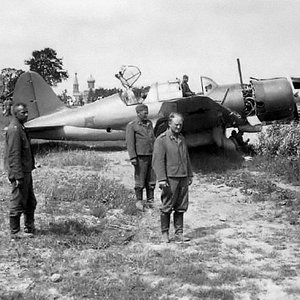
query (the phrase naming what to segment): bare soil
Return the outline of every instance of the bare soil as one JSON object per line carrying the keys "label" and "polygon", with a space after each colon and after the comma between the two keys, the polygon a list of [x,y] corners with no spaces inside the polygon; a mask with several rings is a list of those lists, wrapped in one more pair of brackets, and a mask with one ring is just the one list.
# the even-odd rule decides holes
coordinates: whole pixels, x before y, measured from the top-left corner
{"label": "bare soil", "polygon": [[[192,280],[186,280],[151,272],[144,266],[139,273],[142,280],[154,288],[159,288],[165,292],[158,297],[150,299],[248,299],[273,300],[280,299],[293,300],[300,299],[300,231],[299,225],[291,225],[285,220],[272,202],[253,202],[251,195],[245,195],[240,189],[227,186],[222,180],[222,176],[214,182],[211,176],[200,174],[195,174],[193,182],[190,188],[190,205],[185,217],[184,234],[190,237],[191,241],[182,245],[173,243],[167,244],[161,243],[160,238],[159,209],[159,190],[157,189],[154,209],[145,211],[136,225],[136,235],[134,239],[120,250],[129,260],[134,258],[138,255],[146,257],[155,254],[160,257],[165,251],[176,257],[184,257],[194,262],[196,257],[198,265],[203,267],[211,280],[222,274],[220,285],[224,290],[233,291],[233,298],[217,295],[203,298],[196,292],[210,289],[206,284],[202,285],[196,284]],[[22,264],[22,246],[17,247],[8,243],[8,229],[0,232],[0,238],[3,243],[0,247],[0,297],[9,291],[23,292],[34,288],[34,279],[30,276],[24,276],[24,268]],[[118,180],[129,188],[133,188],[133,169],[128,160],[126,150],[102,152],[102,156],[110,162],[103,176]],[[2,172],[0,190],[2,203],[0,208],[4,211],[4,198],[9,197],[9,186]],[[58,293],[57,289],[49,287],[46,294],[46,299],[75,299]],[[81,254],[74,263],[80,263],[84,266],[84,261],[96,255],[92,249]],[[38,180],[39,172],[48,172],[43,168],[34,171],[34,180]],[[37,227],[42,218],[37,209]],[[50,251],[43,253],[43,259],[47,260]],[[300,191],[299,187],[284,186],[288,188],[292,188]],[[110,280],[115,280],[115,275],[111,274]],[[8,252],[13,250],[16,252],[11,256]],[[89,272],[84,267],[81,272]],[[77,169],[73,172],[80,172],[83,170]],[[0,220],[4,222],[8,226],[7,220]]]}
{"label": "bare soil", "polygon": [[[211,181],[211,176],[195,174],[193,182],[190,188],[190,205],[185,217],[185,235],[191,238],[191,241],[181,246],[173,243],[165,244],[151,242],[151,235],[159,235],[159,204],[160,191],[156,189],[156,203],[154,211],[145,213],[143,220],[143,225],[148,227],[149,235],[139,242],[147,243],[147,247],[155,249],[166,248],[172,251],[181,247],[182,255],[189,255],[202,250],[203,246],[212,247],[211,251],[215,252],[211,256],[203,255],[202,261],[213,269],[228,270],[238,268],[241,277],[233,288],[237,292],[235,299],[258,299],[263,300],[300,299],[300,227],[292,225],[280,218],[280,214],[273,203],[265,202],[261,203],[252,201],[251,196],[243,194],[239,188],[228,187],[225,183],[216,183]],[[118,178],[129,187],[133,184],[132,169],[128,162],[126,152],[104,154],[112,161],[110,171],[106,175]],[[277,184],[288,189],[300,191],[300,187],[290,186],[279,181]],[[176,289],[187,289],[186,285],[179,286],[175,281]],[[214,250],[211,242],[217,244]]]}

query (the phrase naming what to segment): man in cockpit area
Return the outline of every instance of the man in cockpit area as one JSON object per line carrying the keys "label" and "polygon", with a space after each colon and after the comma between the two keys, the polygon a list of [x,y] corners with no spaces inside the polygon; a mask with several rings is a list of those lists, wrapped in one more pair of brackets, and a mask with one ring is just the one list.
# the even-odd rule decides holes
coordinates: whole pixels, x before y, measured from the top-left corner
{"label": "man in cockpit area", "polygon": [[195,93],[191,91],[189,87],[188,82],[189,77],[187,75],[183,75],[183,77],[182,81],[181,86],[183,97],[188,97],[194,95],[195,95]]}

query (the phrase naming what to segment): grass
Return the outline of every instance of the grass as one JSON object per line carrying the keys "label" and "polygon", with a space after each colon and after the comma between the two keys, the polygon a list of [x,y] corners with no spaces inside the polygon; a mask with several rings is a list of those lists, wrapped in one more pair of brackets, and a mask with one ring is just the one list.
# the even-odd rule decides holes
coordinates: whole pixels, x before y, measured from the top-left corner
{"label": "grass", "polygon": [[300,160],[293,157],[273,156],[265,155],[260,156],[256,156],[254,159],[252,169],[261,171],[266,172],[270,174],[273,174],[279,177],[283,180],[294,185],[300,185]]}
{"label": "grass", "polygon": [[[201,177],[201,174],[207,174],[212,182],[218,185],[224,184],[230,187],[237,188],[245,195],[251,196],[252,201],[257,202],[263,202],[268,203],[274,206],[275,216],[285,220],[291,224],[296,225],[300,224],[300,192],[292,187],[288,188],[288,184],[298,184],[299,171],[300,169],[299,160],[292,160],[288,158],[278,157],[271,159],[271,157],[255,156],[252,162],[242,162],[242,171],[239,159],[236,161],[231,157],[227,157],[224,153],[219,158],[215,158],[216,153],[212,152],[212,157],[208,156],[207,151],[202,152],[196,152],[191,154],[192,159],[199,159],[197,172]],[[283,179],[287,183],[287,188],[278,186],[276,183]],[[222,163],[219,162],[223,159]]]}
{"label": "grass", "polygon": [[[0,175],[0,189],[5,201],[0,202],[0,218],[5,221],[0,223],[0,277],[5,273],[8,285],[13,283],[20,288],[16,291],[0,290],[0,299],[162,299],[237,299],[243,287],[254,298],[258,298],[259,290],[255,283],[268,275],[253,267],[242,259],[242,255],[234,255],[250,247],[247,234],[231,236],[239,243],[234,248],[225,246],[218,233],[230,225],[224,223],[195,229],[191,233],[195,244],[163,246],[159,245],[158,212],[153,210],[145,216],[154,223],[144,224],[145,218],[136,210],[133,192],[118,181],[109,179],[104,176],[109,162],[103,158],[101,149],[75,143],[52,142],[48,143],[35,143],[36,159],[43,165],[34,172],[34,188],[38,197],[38,205],[36,217],[38,228],[37,238],[19,242],[9,241],[7,215],[8,211],[9,185],[4,175]],[[241,158],[222,153],[215,149],[208,155],[209,150],[203,151],[190,152],[194,167],[199,176],[205,174],[217,183],[224,183],[232,187],[241,188],[242,192],[253,197],[257,203],[272,202],[275,206],[284,210],[282,217],[298,209],[298,193],[278,188],[271,179],[255,174],[248,168],[240,169],[244,164]],[[279,271],[278,280],[286,276],[296,277],[295,266],[287,263],[278,268],[274,267],[270,272]],[[273,252],[261,252],[261,257],[278,260],[282,259],[279,249],[274,248]],[[51,280],[53,274],[61,274],[62,280],[56,283]],[[151,230],[151,234],[145,242],[142,237],[146,236],[142,231]],[[279,243],[278,237],[274,236],[270,242],[273,245]],[[288,234],[281,233],[287,240]],[[2,262],[6,263],[4,270]],[[291,293],[298,292],[290,289]]]}

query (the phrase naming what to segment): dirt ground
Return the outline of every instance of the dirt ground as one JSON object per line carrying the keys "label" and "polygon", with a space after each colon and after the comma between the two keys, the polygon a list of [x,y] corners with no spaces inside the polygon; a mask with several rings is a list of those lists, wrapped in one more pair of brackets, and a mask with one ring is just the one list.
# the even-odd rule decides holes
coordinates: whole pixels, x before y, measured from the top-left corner
{"label": "dirt ground", "polygon": [[[209,269],[213,270],[211,276],[215,270],[237,273],[239,277],[238,281],[228,282],[227,288],[235,291],[234,299],[287,300],[293,300],[300,299],[300,250],[299,225],[291,225],[276,215],[273,204],[266,202],[259,203],[251,201],[251,195],[242,194],[239,188],[229,187],[219,179],[217,184],[207,175],[196,174],[190,189],[190,205],[185,217],[184,233],[191,238],[191,242],[180,245],[174,243],[166,244],[160,243],[159,204],[159,190],[156,189],[155,209],[146,211],[143,215],[139,224],[141,235],[128,245],[128,250],[133,252],[139,249],[147,249],[147,251],[159,251],[166,248],[170,252],[177,252],[181,255],[192,257],[198,255],[200,260]],[[117,179],[130,189],[133,185],[133,169],[128,160],[126,151],[103,152],[103,157],[109,160],[109,164],[104,175],[110,178]],[[18,285],[21,290],[30,287],[31,282],[24,278],[18,278],[18,270],[11,262],[7,263],[1,259],[6,255],[1,252],[0,273],[0,288],[7,290]],[[181,284],[176,281],[168,281],[169,293],[164,299],[197,299],[188,297],[188,291],[198,288],[192,285]],[[154,286],[166,280],[145,272],[142,276],[144,280]],[[2,232],[1,236],[8,234]],[[33,176],[39,176],[36,172]],[[300,191],[298,187],[292,187]]]}
{"label": "dirt ground", "polygon": [[[254,278],[242,280],[239,284],[239,299],[282,300],[300,299],[300,237],[299,226],[293,226],[276,217],[273,203],[254,203],[249,195],[242,194],[240,189],[229,187],[224,184],[215,184],[208,176],[195,174],[194,180],[190,188],[190,205],[185,217],[185,235],[191,237],[191,241],[185,245],[185,253],[192,253],[199,250],[198,245],[215,238],[220,246],[214,259],[208,262],[213,267],[217,266],[221,269],[226,269],[238,265],[248,272],[263,273],[259,280]],[[127,159],[127,152],[108,153],[104,155],[111,160],[110,169],[106,175],[117,178],[131,188],[133,181],[132,174],[133,170]],[[155,210],[150,213],[145,213],[143,223],[149,225],[152,232],[159,232],[159,190],[156,188],[156,197]],[[147,246],[156,249],[166,247],[172,250],[176,245],[171,243],[166,245],[151,243],[146,239]],[[300,187],[289,186],[284,186],[300,192]],[[253,297],[253,290],[249,287],[252,285],[256,290]],[[292,291],[297,293],[290,293],[286,291]]]}

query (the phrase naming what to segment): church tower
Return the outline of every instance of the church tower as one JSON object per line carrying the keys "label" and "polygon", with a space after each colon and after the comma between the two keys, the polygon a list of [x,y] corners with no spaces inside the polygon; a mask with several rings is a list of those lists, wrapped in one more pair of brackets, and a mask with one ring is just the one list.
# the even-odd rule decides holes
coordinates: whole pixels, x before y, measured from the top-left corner
{"label": "church tower", "polygon": [[79,91],[79,85],[77,75],[77,73],[75,73],[75,76],[73,86],[73,96],[75,99],[75,103],[79,103],[79,99],[81,94]]}
{"label": "church tower", "polygon": [[91,74],[87,81],[88,85],[88,90],[92,89],[93,91],[95,87],[95,80],[92,76]]}

